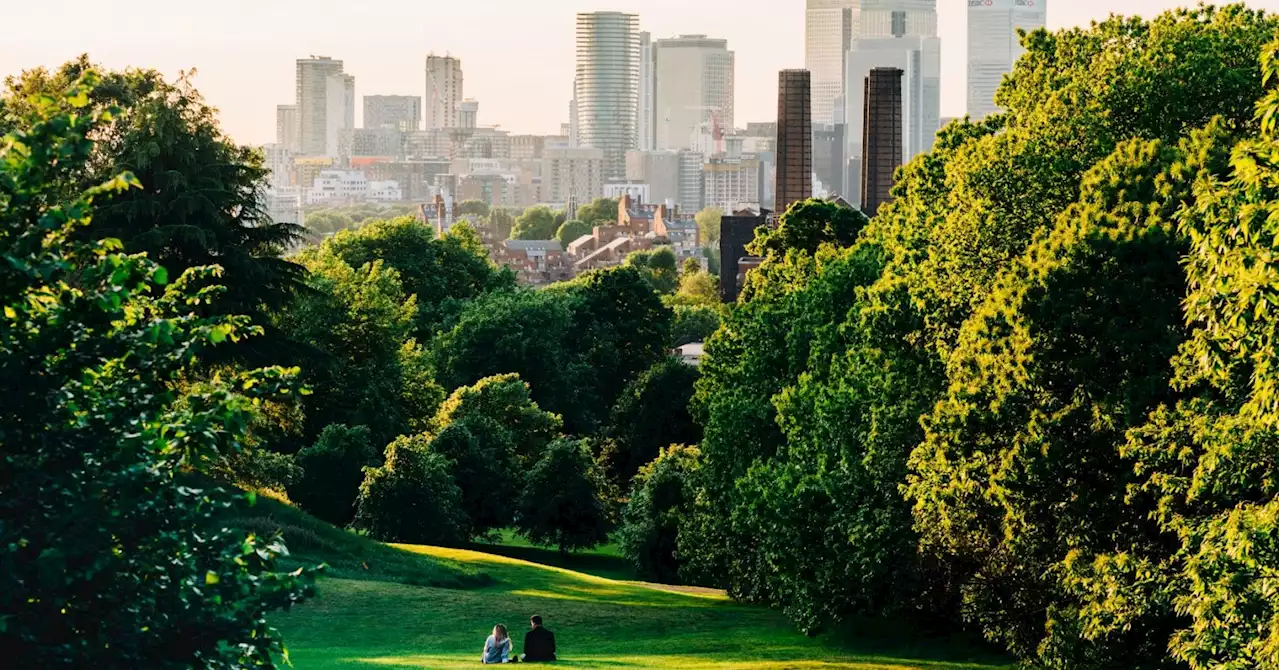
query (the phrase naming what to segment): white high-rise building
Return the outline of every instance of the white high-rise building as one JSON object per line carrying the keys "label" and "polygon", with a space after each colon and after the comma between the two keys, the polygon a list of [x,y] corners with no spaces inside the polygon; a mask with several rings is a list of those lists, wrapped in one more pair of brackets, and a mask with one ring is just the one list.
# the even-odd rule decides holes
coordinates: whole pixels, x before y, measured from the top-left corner
{"label": "white high-rise building", "polygon": [[293,153],[299,153],[299,107],[295,104],[288,105],[277,105],[277,117],[276,144]]}
{"label": "white high-rise building", "polygon": [[324,56],[296,60],[296,101],[298,125],[298,152],[305,155],[337,155],[338,136],[341,130],[354,128],[355,110],[354,77],[343,73],[343,62]]}
{"label": "white high-rise building", "polygon": [[425,129],[454,128],[460,127],[459,106],[463,99],[463,74],[460,59],[448,55],[438,56],[433,53],[426,57],[425,75],[426,87],[425,103],[426,115]]}
{"label": "white high-rise building", "polygon": [[656,80],[654,46],[649,32],[639,32],[639,66],[637,114],[637,146],[640,150],[651,151],[656,147]]}
{"label": "white high-rise building", "polygon": [[806,0],[805,33],[805,69],[810,71],[811,119],[813,124],[833,123],[840,121],[834,117],[836,101],[843,93],[845,53],[853,36],[859,33],[860,1],[856,0]]}
{"label": "white high-rise building", "polygon": [[846,167],[841,194],[855,207],[862,204],[857,168],[861,163],[863,146],[864,81],[874,67],[894,67],[902,70],[903,133],[902,142],[904,164],[916,155],[931,150],[939,123],[940,100],[941,52],[937,31],[936,0],[861,0],[861,17],[858,36],[852,40],[846,56],[845,145]]}
{"label": "white high-rise building", "polygon": [[979,120],[1000,109],[995,103],[995,95],[1004,75],[1012,70],[1014,64],[1024,51],[1017,33],[1019,29],[1029,31],[1046,26],[1046,0],[970,0],[968,8],[967,111],[972,119]]}
{"label": "white high-rise building", "polygon": [[728,50],[726,40],[709,38],[704,35],[684,35],[674,38],[657,40],[654,46],[656,82],[657,149],[662,150],[676,150],[696,146],[702,136],[710,136],[717,127],[723,133],[733,130],[734,53]]}
{"label": "white high-rise building", "polygon": [[576,103],[577,141],[580,146],[601,149],[604,154],[604,181],[622,181],[625,177],[625,152],[637,146],[637,120],[639,65],[638,17],[634,14],[611,11],[577,13],[575,86],[574,99]]}

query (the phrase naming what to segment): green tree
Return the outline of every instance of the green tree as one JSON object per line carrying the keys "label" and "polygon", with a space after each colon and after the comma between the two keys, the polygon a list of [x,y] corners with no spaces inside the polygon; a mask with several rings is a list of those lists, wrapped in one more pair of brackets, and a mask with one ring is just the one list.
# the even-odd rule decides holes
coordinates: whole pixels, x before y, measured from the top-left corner
{"label": "green tree", "polygon": [[516,219],[506,208],[492,208],[488,217],[488,226],[492,231],[495,239],[500,240],[504,240],[510,238],[515,224]]}
{"label": "green tree", "polygon": [[701,304],[690,305],[682,304],[676,304],[673,308],[673,319],[671,331],[671,344],[672,348],[695,342],[704,342],[712,336],[721,324],[722,314],[719,308]]}
{"label": "green tree", "polygon": [[479,217],[480,218],[490,216],[490,206],[485,201],[474,199],[461,201],[454,209],[455,216]]}
{"label": "green tree", "polygon": [[561,242],[562,249],[567,249],[570,243],[583,236],[592,234],[593,228],[588,224],[580,220],[575,219],[567,221],[560,225],[559,229],[556,231],[555,238]]}
{"label": "green tree", "polygon": [[90,101],[100,98],[97,73],[87,69],[65,90],[28,98],[5,114],[8,131],[0,145],[0,316],[1,433],[5,444],[0,460],[5,495],[0,495],[0,642],[8,663],[17,667],[182,668],[197,666],[272,668],[285,648],[265,614],[297,603],[312,592],[313,569],[286,574],[277,571],[277,557],[285,551],[278,538],[261,538],[228,530],[215,520],[238,499],[213,487],[193,487],[185,471],[201,472],[222,455],[245,448],[245,430],[259,401],[289,396],[293,371],[274,368],[235,372],[177,397],[178,384],[210,347],[245,337],[255,330],[244,316],[204,317],[194,314],[217,296],[217,267],[189,268],[169,284],[166,270],[144,255],[123,253],[120,242],[102,238],[90,223],[96,201],[124,202],[123,193],[142,185],[127,172],[68,196],[66,183],[82,181],[101,150],[94,141],[110,131],[114,109]]}
{"label": "green tree", "polygon": [[331,424],[324,427],[316,443],[301,450],[295,458],[302,471],[301,476],[288,487],[289,499],[308,512],[335,525],[344,526],[352,520],[355,511],[354,504],[364,477],[363,468],[380,465],[382,454],[372,445],[369,428],[362,426],[349,427],[342,424]]}
{"label": "green tree", "polygon": [[524,486],[517,504],[517,529],[534,544],[557,547],[561,553],[594,547],[608,540],[608,526],[605,506],[601,498],[602,478],[592,460],[587,441],[562,438],[551,443],[542,457],[524,477]]}
{"label": "green tree", "polygon": [[454,546],[461,544],[467,538],[467,519],[460,490],[453,480],[448,459],[443,455],[429,451],[430,437],[425,435],[399,437],[387,446],[384,465],[366,470],[357,501],[357,512],[352,525],[368,532],[370,536],[383,541]]}
{"label": "green tree", "polygon": [[586,204],[580,206],[576,213],[576,218],[587,223],[592,226],[599,225],[610,225],[616,223],[618,219],[618,213],[619,199],[599,197]]}
{"label": "green tree", "polygon": [[404,293],[415,296],[417,310],[414,335],[423,342],[431,337],[447,317],[457,312],[467,301],[490,291],[510,289],[514,286],[514,275],[508,270],[499,268],[489,261],[485,248],[472,228],[459,224],[453,226],[447,234],[437,239],[433,229],[415,218],[406,216],[396,219],[374,221],[357,230],[341,232],[321,246],[355,269],[377,260],[396,271]]}
{"label": "green tree", "polygon": [[708,273],[700,271],[687,271],[680,276],[678,290],[672,295],[664,297],[664,302],[673,306],[678,305],[716,307],[721,306],[718,278]]}
{"label": "green tree", "polygon": [[678,552],[677,540],[679,527],[691,508],[694,491],[689,481],[690,474],[697,468],[698,451],[696,447],[673,445],[662,450],[658,457],[641,468],[633,481],[618,535],[619,546],[622,554],[644,578],[663,583],[675,583],[679,578],[681,562]]}
{"label": "green tree", "polygon": [[698,375],[698,369],[673,357],[667,357],[642,373],[625,388],[611,411],[606,435],[611,439],[611,449],[602,455],[607,475],[618,485],[625,489],[632,478],[641,467],[655,459],[663,448],[673,444],[697,444],[701,439],[701,431],[691,418],[688,407]]}
{"label": "green tree", "polygon": [[666,246],[648,250],[643,250],[631,252],[624,261],[625,265],[641,269],[652,288],[659,293],[665,295],[674,292],[679,280],[676,257],[671,248]]}
{"label": "green tree", "polygon": [[[306,272],[298,265],[282,258],[282,254],[303,240],[305,230],[293,224],[270,221],[261,199],[268,175],[260,154],[253,148],[236,145],[222,133],[214,114],[184,74],[171,84],[156,70],[129,70],[105,73],[90,94],[89,111],[116,110],[97,130],[91,158],[75,170],[56,173],[61,192],[69,198],[129,170],[143,187],[102,194],[96,201],[93,232],[81,231],[76,234],[120,239],[126,253],[144,253],[176,276],[187,269],[215,264],[221,267],[223,290],[200,307],[201,314],[244,314],[260,325],[266,322],[264,311],[281,307],[303,284]],[[39,68],[8,79],[2,106],[15,113],[5,124],[21,132],[34,99],[55,98],[84,73],[95,69],[84,55],[51,73]],[[235,354],[260,362],[276,362],[282,343],[270,332],[244,346],[226,348],[220,355]]]}
{"label": "green tree", "polygon": [[524,240],[547,240],[554,239],[555,233],[561,222],[557,222],[555,213],[548,207],[544,205],[536,205],[526,209],[515,221],[510,233],[511,239]]}
{"label": "green tree", "polygon": [[304,214],[304,226],[313,232],[323,235],[328,235],[352,227],[353,223],[349,215],[330,210],[323,210],[312,213]]}
{"label": "green tree", "polygon": [[513,449],[510,432],[492,419],[480,415],[449,423],[431,438],[428,450],[448,460],[449,475],[458,488],[460,496],[460,508],[466,520],[465,532],[468,537],[480,537],[497,528],[503,528],[510,524],[519,474],[514,466]]}
{"label": "green tree", "polygon": [[531,467],[538,459],[549,442],[559,435],[562,423],[559,416],[541,409],[531,396],[530,387],[517,374],[503,374],[481,379],[472,385],[458,388],[442,403],[432,425],[439,431],[452,424],[476,418],[492,420],[509,434],[504,440],[509,442],[515,466],[521,470]]}
{"label": "green tree", "polygon": [[699,240],[702,244],[710,246],[715,244],[720,239],[721,217],[725,214],[720,208],[712,206],[704,208],[695,214],[695,222],[698,228]]}

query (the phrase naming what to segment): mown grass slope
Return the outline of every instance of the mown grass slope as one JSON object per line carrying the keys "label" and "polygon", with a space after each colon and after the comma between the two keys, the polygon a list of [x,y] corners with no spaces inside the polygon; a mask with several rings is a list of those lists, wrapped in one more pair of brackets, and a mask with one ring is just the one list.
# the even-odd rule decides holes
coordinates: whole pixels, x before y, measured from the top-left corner
{"label": "mown grass slope", "polygon": [[444,588],[365,579],[323,578],[319,598],[274,619],[285,635],[295,667],[305,670],[335,668],[469,668],[477,665],[483,640],[495,623],[503,622],[513,631],[518,652],[530,613],[542,614],[557,636],[563,659],[559,666],[582,668],[655,668],[780,670],[784,668],[921,669],[998,668],[1003,663],[960,645],[941,641],[913,642],[873,635],[840,642],[802,636],[776,612],[734,603],[719,593],[685,593],[662,590],[489,553],[421,546],[395,545],[389,548],[441,566],[460,566],[488,580],[476,588]]}

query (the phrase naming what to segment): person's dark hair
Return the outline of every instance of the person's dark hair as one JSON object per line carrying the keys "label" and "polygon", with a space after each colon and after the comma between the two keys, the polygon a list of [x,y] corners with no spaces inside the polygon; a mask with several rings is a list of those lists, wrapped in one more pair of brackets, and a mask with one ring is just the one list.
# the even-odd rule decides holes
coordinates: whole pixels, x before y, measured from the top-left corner
{"label": "person's dark hair", "polygon": [[530,622],[535,626],[542,626],[543,622],[541,615],[534,615],[530,617]]}

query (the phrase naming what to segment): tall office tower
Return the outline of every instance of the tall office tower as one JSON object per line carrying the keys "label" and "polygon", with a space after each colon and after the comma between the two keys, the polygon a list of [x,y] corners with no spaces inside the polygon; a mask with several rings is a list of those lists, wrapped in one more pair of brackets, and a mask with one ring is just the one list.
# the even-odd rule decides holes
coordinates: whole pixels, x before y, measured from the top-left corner
{"label": "tall office tower", "polygon": [[713,136],[716,131],[727,132],[733,130],[734,53],[728,50],[726,40],[709,38],[704,35],[682,35],[675,38],[657,40],[654,46],[656,81],[657,149],[676,150],[695,146],[700,135]]}
{"label": "tall office tower", "polygon": [[649,32],[639,32],[639,52],[637,112],[637,146],[639,150],[650,151],[656,148],[656,86],[654,46]]}
{"label": "tall office tower", "polygon": [[902,133],[903,162],[931,149],[939,122],[940,108],[941,51],[936,32],[935,0],[863,0],[861,34],[852,41],[846,57],[847,130],[846,153],[850,160],[844,176],[843,195],[852,205],[861,205],[861,175],[863,137],[864,81],[874,67],[891,67],[901,69],[904,73],[901,97],[904,107]]}
{"label": "tall office tower", "polygon": [[343,62],[324,56],[296,60],[296,104],[298,111],[298,143],[299,153],[307,155],[336,155],[339,131],[354,128],[355,105],[354,78],[343,73]]}
{"label": "tall office tower", "polygon": [[1001,109],[995,103],[995,94],[1004,75],[1012,70],[1014,64],[1024,51],[1017,33],[1019,29],[1029,31],[1046,26],[1046,0],[984,0],[980,2],[970,2],[968,8],[967,111],[972,119],[979,120]]}
{"label": "tall office tower", "polygon": [[811,86],[810,73],[806,70],[780,70],[778,97],[775,200],[778,213],[782,215],[793,202],[810,198],[813,194],[812,179],[812,130],[810,110],[811,98]]}
{"label": "tall office tower", "polygon": [[460,126],[459,115],[459,105],[463,99],[463,74],[460,59],[448,55],[440,56],[430,53],[426,58],[425,75],[426,87],[425,91],[426,121],[425,129],[455,128]]}
{"label": "tall office tower", "polygon": [[844,121],[834,118],[836,99],[843,94],[844,76],[844,54],[848,50],[850,41],[859,32],[860,0],[806,0],[805,35],[805,67],[811,74],[812,98],[812,121],[816,123],[834,123]]}
{"label": "tall office tower", "polygon": [[637,145],[636,118],[638,96],[639,58],[638,17],[634,14],[606,11],[577,14],[576,47],[575,94],[579,146],[603,149],[605,182],[615,182],[625,179],[625,153]]}
{"label": "tall office tower", "polygon": [[299,107],[295,104],[290,105],[277,105],[277,115],[276,144],[292,153],[299,153]]}
{"label": "tall office tower", "polygon": [[871,70],[864,82],[864,123],[862,135],[863,142],[861,175],[863,202],[860,207],[868,216],[874,216],[881,205],[889,201],[894,172],[902,164],[903,86],[903,70],[890,67],[878,67]]}
{"label": "tall office tower", "polygon": [[417,96],[387,95],[365,95],[363,99],[363,127],[367,129],[395,129],[405,133],[419,130],[422,116],[422,99]]}

